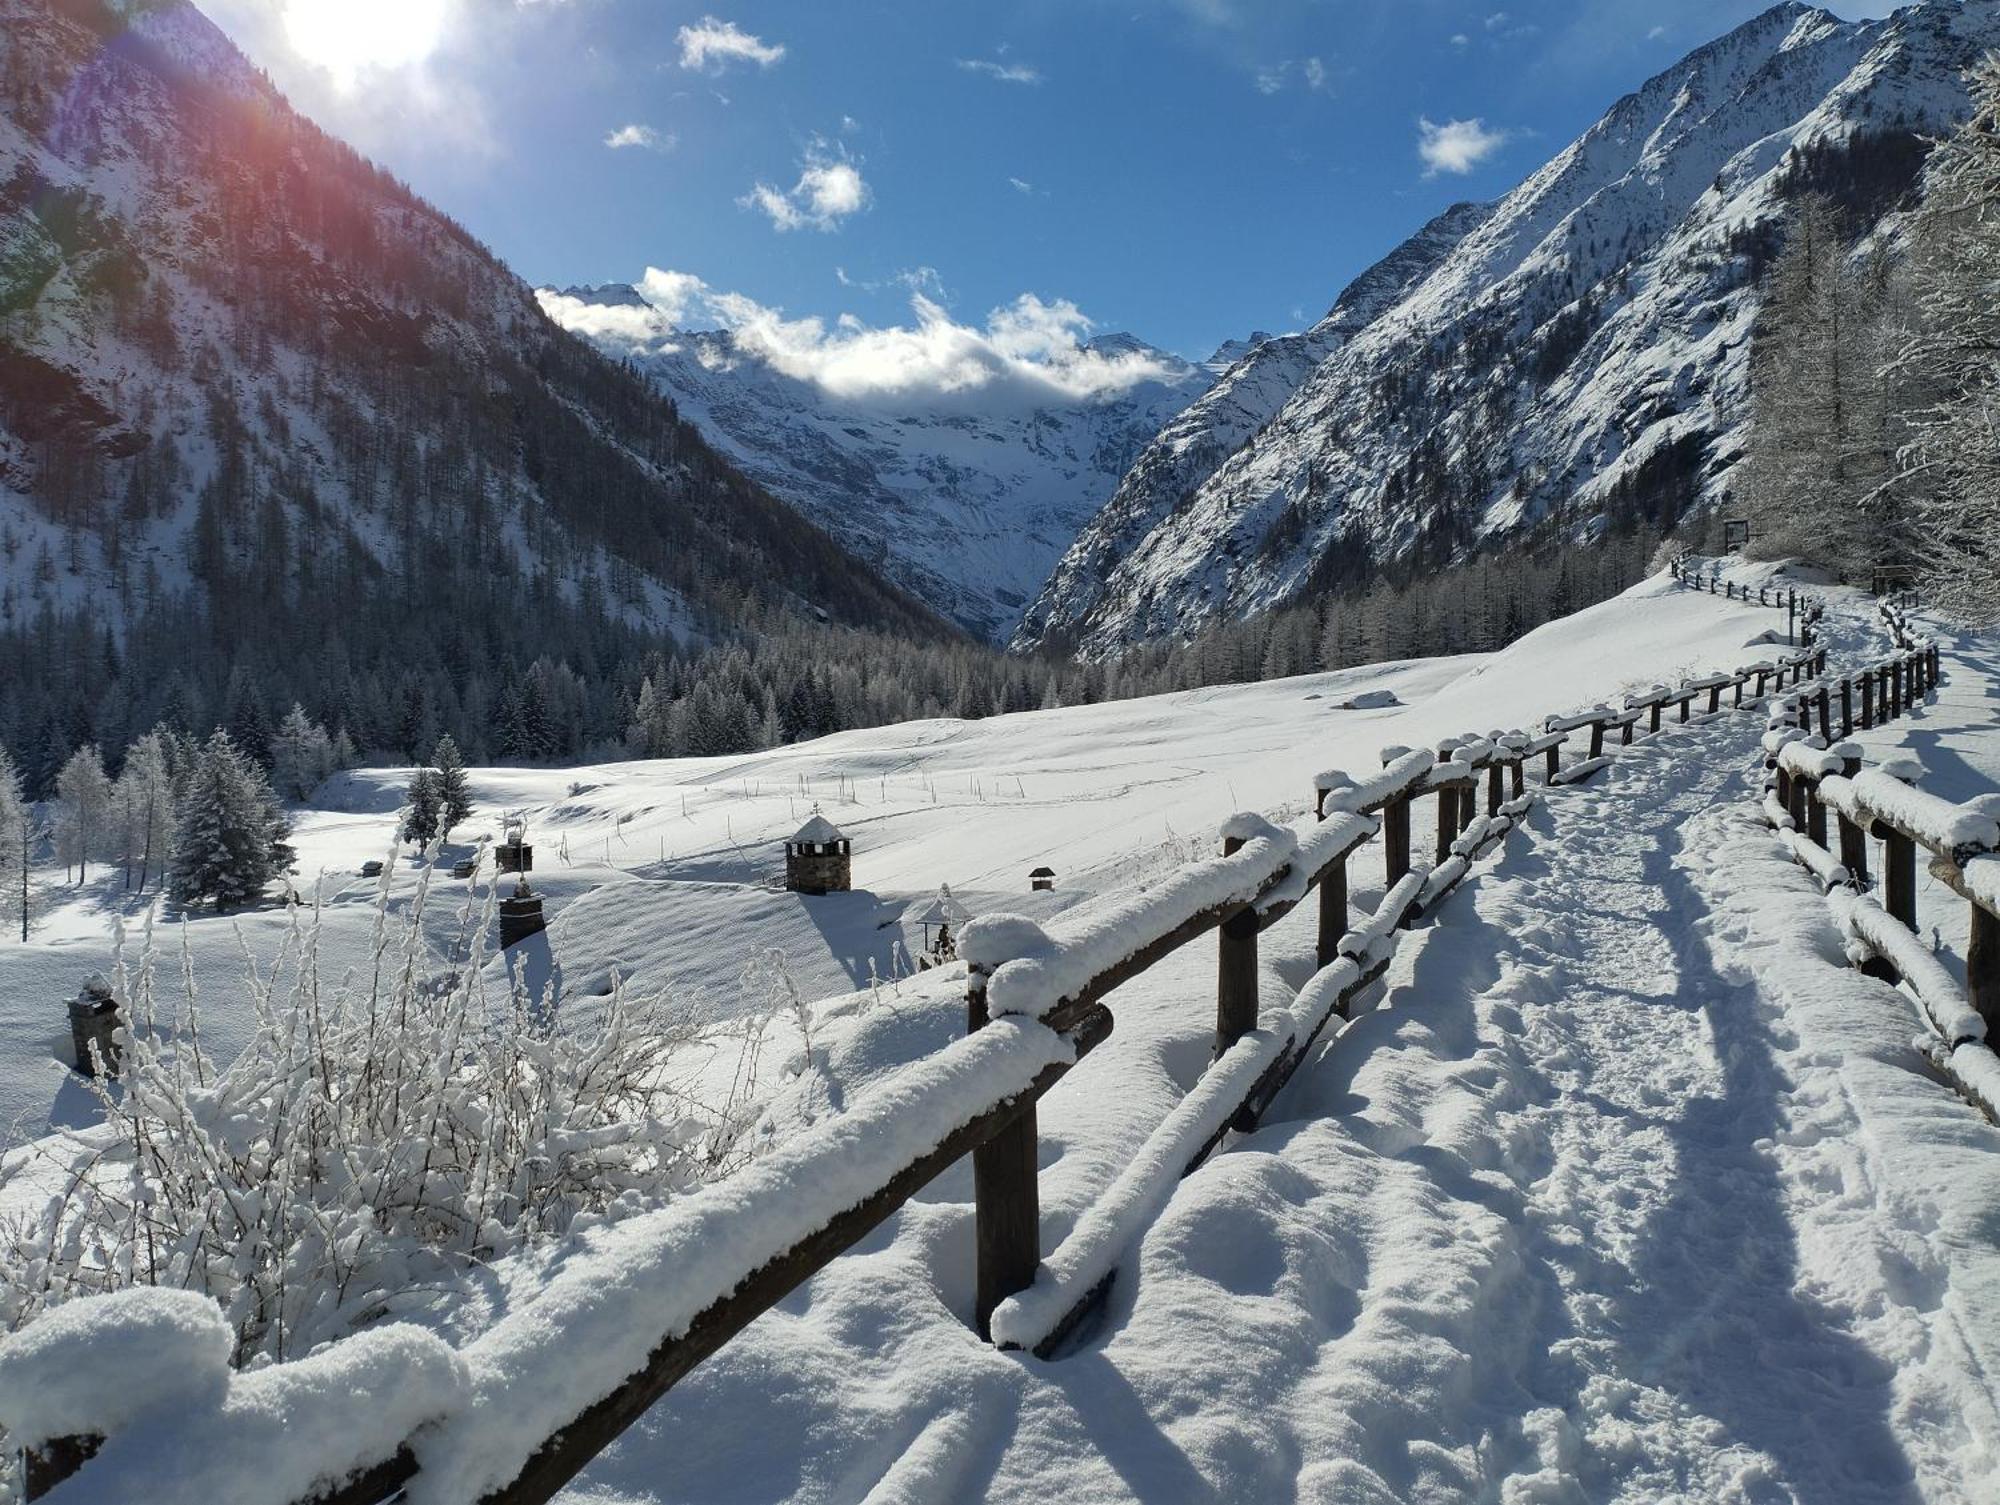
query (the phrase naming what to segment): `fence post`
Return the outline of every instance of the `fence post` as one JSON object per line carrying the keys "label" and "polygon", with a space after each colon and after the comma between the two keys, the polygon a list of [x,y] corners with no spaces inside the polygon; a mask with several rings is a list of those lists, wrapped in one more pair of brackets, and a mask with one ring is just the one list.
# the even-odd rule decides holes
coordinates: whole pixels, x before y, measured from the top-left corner
{"label": "fence post", "polygon": [[1494,761],[1489,763],[1487,773],[1487,812],[1489,816],[1497,814],[1503,801],[1502,778],[1502,765],[1498,758],[1498,748],[1496,747]]}
{"label": "fence post", "polygon": [[[981,1339],[991,1342],[991,1314],[1002,1301],[1032,1285],[1039,1262],[1038,1132],[1036,1105],[1031,1097],[1017,1117],[973,1151],[976,1262],[975,1325]],[[974,966],[969,969],[967,998],[968,1032],[987,1025],[986,971]]]}
{"label": "fence post", "polygon": [[1524,756],[1517,756],[1510,760],[1509,766],[1511,775],[1511,796],[1517,800],[1523,798],[1525,794]]}
{"label": "fence post", "polygon": [[1794,829],[1802,834],[1808,833],[1808,782],[1805,777],[1795,774],[1784,780],[1784,799],[1793,822]]}
{"label": "fence post", "polygon": [[1663,706],[1663,701],[1655,700],[1650,707],[1649,734],[1656,734],[1660,731]]}
{"label": "fence post", "polygon": [[1884,845],[1884,872],[1886,907],[1889,913],[1913,932],[1917,932],[1915,842],[1892,827],[1877,822],[1876,830]]}
{"label": "fence post", "polygon": [[1830,690],[1823,685],[1816,696],[1821,737],[1830,745],[1834,740],[1831,730],[1830,701]]}
{"label": "fence post", "polygon": [[1560,753],[1561,743],[1559,742],[1545,749],[1546,766],[1545,771],[1545,785],[1554,785],[1560,769]]}
{"label": "fence post", "polygon": [[1891,661],[1891,717],[1900,717],[1906,709],[1904,674],[1904,661],[1900,658]]}
{"label": "fence post", "polygon": [[1864,670],[1860,676],[1861,698],[1860,726],[1864,729],[1871,729],[1874,724],[1874,674]]}
{"label": "fence post", "polygon": [[1707,712],[1712,715],[1719,712],[1720,708],[1721,685],[1715,685],[1710,688]]}
{"label": "fence post", "polygon": [[1317,966],[1323,969],[1338,960],[1338,942],[1348,929],[1349,909],[1347,864],[1344,856],[1326,872],[1319,886],[1319,906],[1316,951]]}
{"label": "fence post", "polygon": [[1589,758],[1595,760],[1603,755],[1604,735],[1604,723],[1601,720],[1590,722]]}
{"label": "fence post", "polygon": [[1854,716],[1851,678],[1843,678],[1840,687],[1842,710],[1842,728],[1841,737],[1844,741],[1851,736],[1854,730]]}
{"label": "fence post", "polygon": [[1386,882],[1391,887],[1411,870],[1411,798],[1406,792],[1397,795],[1386,804],[1382,812],[1382,833]]}
{"label": "fence post", "polygon": [[[1844,813],[1836,812],[1839,838],[1839,853],[1841,861],[1858,889],[1867,887],[1868,877],[1865,832]],[[1861,760],[1858,755],[1850,753],[1843,758],[1842,774],[1850,779],[1860,770]]]}
{"label": "fence post", "polygon": [[[1246,905],[1224,920],[1219,929],[1215,1057],[1219,1059],[1238,1039],[1258,1027],[1258,948],[1259,918],[1253,906]],[[1229,837],[1224,840],[1223,854],[1228,857],[1244,845],[1241,838]]]}
{"label": "fence post", "polygon": [[1828,835],[1826,817],[1826,808],[1819,796],[1818,779],[1799,780],[1805,787],[1806,833],[1811,841],[1823,849],[1828,847]]}
{"label": "fence post", "polygon": [[1970,936],[1966,956],[1967,999],[1988,1025],[1989,1037],[2000,1037],[2000,920],[1975,903],[1972,907]]}
{"label": "fence post", "polygon": [[1476,774],[1473,779],[1467,781],[1460,787],[1458,806],[1458,833],[1462,833],[1470,827],[1476,817],[1477,795]]}
{"label": "fence post", "polygon": [[[1456,836],[1459,796],[1458,786],[1441,782],[1437,790],[1436,829],[1436,863],[1441,864],[1449,857],[1451,845]],[[1440,754],[1439,764],[1441,768],[1449,763],[1448,755]]]}

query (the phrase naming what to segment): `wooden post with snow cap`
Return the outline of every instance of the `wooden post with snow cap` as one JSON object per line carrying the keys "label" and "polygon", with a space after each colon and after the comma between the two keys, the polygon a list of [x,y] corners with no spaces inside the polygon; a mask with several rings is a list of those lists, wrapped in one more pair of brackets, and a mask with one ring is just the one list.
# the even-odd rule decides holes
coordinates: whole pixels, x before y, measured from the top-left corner
{"label": "wooden post with snow cap", "polygon": [[1502,780],[1502,764],[1496,738],[1495,754],[1487,769],[1487,814],[1491,816],[1497,814],[1503,801]]}
{"label": "wooden post with snow cap", "polygon": [[1834,739],[1831,729],[1830,690],[1822,685],[1816,696],[1820,734],[1823,740],[1830,744]]}
{"label": "wooden post with snow cap", "polygon": [[[1032,1095],[1012,1121],[972,1151],[975,1210],[975,1327],[982,1340],[991,1341],[991,1315],[1005,1299],[1031,1287],[1040,1261],[1038,1163],[1038,1114]],[[968,1033],[984,1027],[988,1022],[986,969],[975,964],[968,968],[967,1011]]]}
{"label": "wooden post with snow cap", "polygon": [[[1450,855],[1450,850],[1458,830],[1459,788],[1455,783],[1439,782],[1437,790],[1435,863],[1442,864]],[[1451,762],[1451,749],[1447,747],[1439,749],[1437,756],[1439,768],[1448,768]]]}
{"label": "wooden post with snow cap", "polygon": [[[1217,983],[1216,1031],[1213,1055],[1219,1059],[1237,1041],[1257,1027],[1259,995],[1258,981],[1260,917],[1253,905],[1245,905],[1223,921],[1219,928]],[[1232,855],[1244,845],[1242,837],[1226,836],[1223,845],[1223,855]]]}
{"label": "wooden post with snow cap", "polygon": [[[1391,887],[1411,870],[1411,798],[1406,792],[1391,798],[1382,809],[1382,834],[1386,883]],[[1382,761],[1385,767],[1406,754],[1408,749],[1395,747],[1383,749]]]}
{"label": "wooden post with snow cap", "polygon": [[[1868,879],[1866,835],[1862,828],[1845,813],[1836,811],[1840,859],[1857,889],[1866,887]],[[1861,760],[1859,753],[1850,748],[1842,749],[1842,775],[1851,780],[1860,770]]]}
{"label": "wooden post with snow cap", "polygon": [[1316,942],[1316,966],[1322,970],[1339,959],[1338,942],[1347,933],[1349,917],[1348,875],[1346,858],[1342,857],[1326,870],[1319,885],[1319,900]]}

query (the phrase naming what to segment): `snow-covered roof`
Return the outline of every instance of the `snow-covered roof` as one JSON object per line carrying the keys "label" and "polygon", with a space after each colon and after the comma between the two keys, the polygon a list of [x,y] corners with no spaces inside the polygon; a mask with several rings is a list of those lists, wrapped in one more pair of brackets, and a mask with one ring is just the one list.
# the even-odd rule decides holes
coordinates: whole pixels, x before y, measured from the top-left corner
{"label": "snow-covered roof", "polygon": [[791,840],[794,845],[809,844],[825,844],[845,839],[844,834],[821,814],[816,813],[799,828]]}

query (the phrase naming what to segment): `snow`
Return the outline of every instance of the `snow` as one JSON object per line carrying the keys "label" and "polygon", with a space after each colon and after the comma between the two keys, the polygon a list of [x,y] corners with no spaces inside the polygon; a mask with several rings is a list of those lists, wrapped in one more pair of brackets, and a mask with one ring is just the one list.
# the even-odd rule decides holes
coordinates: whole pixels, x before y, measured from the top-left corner
{"label": "snow", "polygon": [[148,1412],[169,1402],[199,1407],[219,1401],[228,1386],[234,1332],[215,1302],[202,1293],[169,1289],[135,1288],[70,1302],[0,1340],[0,1425],[10,1447],[33,1449],[58,1436],[118,1433]]}
{"label": "snow", "polygon": [[1381,772],[1356,782],[1346,772],[1336,769],[1323,772],[1316,777],[1315,785],[1322,795],[1321,808],[1327,812],[1340,811],[1358,813],[1371,811],[1419,785],[1430,776],[1435,764],[1428,752],[1392,748],[1384,750],[1384,766]]}
{"label": "snow", "polygon": [[1921,1002],[1929,1020],[1939,1037],[1950,1045],[1985,1039],[1986,1024],[1967,1002],[1961,988],[1928,947],[1907,926],[1887,913],[1873,898],[1836,889],[1828,893],[1828,901],[1841,925],[1871,952],[1889,961]]}
{"label": "snow", "polygon": [[1043,1070],[1074,1060],[1070,1043],[1032,1021],[999,1020],[912,1064],[829,1120],[737,1175],[680,1199],[660,1211],[593,1230],[573,1262],[558,1270],[536,1294],[467,1347],[472,1390],[467,1404],[416,1440],[422,1470],[410,1491],[411,1505],[453,1505],[476,1500],[514,1477],[541,1442],[642,1367],[660,1341],[681,1335],[696,1315],[734,1290],[743,1278],[871,1196],[897,1167],[914,1164],[975,1117],[1026,1090]]}
{"label": "snow", "polygon": [[1232,854],[1186,865],[1142,894],[1109,897],[1066,920],[1058,933],[1033,938],[1010,928],[1009,934],[1031,941],[1032,951],[1012,957],[981,931],[981,921],[967,925],[967,957],[993,969],[987,985],[988,1010],[994,1016],[1013,1014],[1039,1019],[1065,999],[1077,996],[1092,980],[1194,917],[1228,903],[1248,903],[1281,875],[1296,853],[1296,837],[1255,815],[1238,814],[1225,823],[1222,834],[1245,842]]}
{"label": "snow", "polygon": [[845,839],[843,833],[823,816],[816,812],[793,834],[792,843],[818,845],[832,843]]}
{"label": "snow", "polygon": [[1856,795],[1862,803],[1930,849],[1958,857],[2000,846],[2000,824],[1989,814],[1957,804],[1908,785],[1890,773],[1865,767],[1850,780]]}
{"label": "snow", "polygon": [[[1260,1033],[1302,1040],[1374,966],[1385,966],[1262,1116],[1183,1181],[1163,1124],[1193,1132],[1214,1037],[1214,949],[1188,945],[1107,997],[1118,1029],[1040,1102],[1042,1240],[1073,1274],[1115,1269],[1102,1309],[1049,1362],[987,1348],[972,1333],[970,1170],[962,1161],[672,1389],[567,1494],[592,1504],[885,1498],[1698,1500],[1919,1498],[1973,1504],[2000,1486],[2000,1424],[1992,1400],[2000,1255],[1983,1231],[2000,1194],[2000,1139],[1910,1042],[1930,1032],[1915,999],[1854,972],[1827,898],[1758,820],[1762,717],[1745,710],[1638,740],[1587,786],[1545,792],[1428,923],[1315,974],[1316,914],[1289,913],[1260,936]],[[964,954],[1001,963],[1120,927],[1106,917],[1219,860],[1207,835],[1252,801],[1269,824],[1235,826],[1279,868],[1308,863],[1348,812],[1312,824],[1313,773],[1330,762],[1370,768],[1384,739],[1419,747],[1548,713],[1547,686],[1594,705],[1661,676],[1735,664],[1763,613],[1650,584],[1496,654],[1014,717],[880,729],[737,760],[473,773],[482,810],[530,807],[546,864],[565,1008],[582,1008],[611,959],[637,980],[672,975],[730,1007],[741,961],[769,935],[816,1004],[799,1070],[771,1072],[770,1151],[739,1177],[479,1273],[491,1322],[454,1328],[472,1399],[418,1439],[437,1498],[471,1494],[773,1246],[723,1247],[727,1227],[782,1241],[844,1196],[837,1181],[945,1131],[893,1101],[941,1059],[967,1067],[959,1101],[1033,1074],[1045,1028],[1015,1017],[965,1037],[963,966],[868,986],[853,975],[946,880],[978,913]],[[1863,744],[1916,735],[1941,796],[1970,799],[1975,759],[1993,759],[1987,673],[1973,643],[1955,652],[1944,698]],[[811,799],[838,787],[864,891],[827,906],[764,886]],[[301,820],[307,859],[378,852],[385,820],[359,775],[347,809]],[[1348,863],[1360,929],[1398,908],[1371,843]],[[1327,718],[1323,699],[1392,683],[1405,706],[1382,716]],[[1967,1044],[1948,1054],[1957,1081],[1974,1082],[1991,1053]],[[1065,893],[1028,893],[1025,874],[1046,859],[1065,873]],[[93,949],[81,912],[61,950],[71,962]],[[1860,650],[1867,633],[1837,612],[1828,630]],[[189,927],[200,950],[229,928],[207,919]],[[0,948],[4,971],[51,947]]]}
{"label": "snow", "polygon": [[56,1505],[140,1499],[159,1505],[296,1505],[315,1489],[392,1457],[413,1428],[462,1412],[470,1397],[466,1363],[432,1332],[403,1323],[367,1330],[303,1358],[229,1377],[226,1395],[216,1402],[156,1409],[126,1428],[112,1432],[85,1471],[42,1497]]}
{"label": "snow", "polygon": [[1337,948],[1341,955],[1359,960],[1368,958],[1378,945],[1400,928],[1405,918],[1422,897],[1430,869],[1417,866],[1401,877],[1386,893],[1369,916],[1340,938]]}

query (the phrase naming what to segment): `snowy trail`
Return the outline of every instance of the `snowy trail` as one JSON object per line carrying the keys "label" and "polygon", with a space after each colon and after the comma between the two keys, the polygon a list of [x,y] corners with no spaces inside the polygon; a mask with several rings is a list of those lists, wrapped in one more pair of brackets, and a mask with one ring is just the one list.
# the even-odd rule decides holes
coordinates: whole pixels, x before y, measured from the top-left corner
{"label": "snowy trail", "polygon": [[[1980,1502],[2000,1497],[2000,1319],[2000,1134],[1921,1067],[1909,1000],[1841,966],[1822,900],[1751,814],[1761,717],[1728,713],[1628,749],[1597,781],[1552,795],[1507,849],[1399,953],[1380,1005],[1322,1047],[1266,1119],[1184,1182],[1124,1266],[1101,1315],[1068,1355],[1047,1362],[983,1347],[964,1327],[967,1188],[948,1176],[907,1214],[703,1367],[578,1482],[574,1500],[1046,1500],[1421,1502]],[[1267,1003],[1298,978],[1311,935],[1290,920],[1269,934]],[[1773,957],[1801,980],[1795,997],[1773,982]],[[1202,980],[1168,973],[1163,989],[1198,993]]]}

